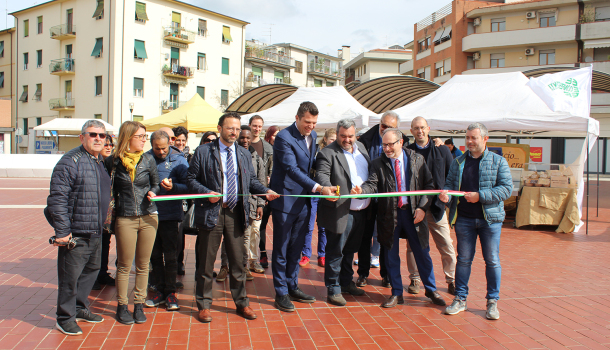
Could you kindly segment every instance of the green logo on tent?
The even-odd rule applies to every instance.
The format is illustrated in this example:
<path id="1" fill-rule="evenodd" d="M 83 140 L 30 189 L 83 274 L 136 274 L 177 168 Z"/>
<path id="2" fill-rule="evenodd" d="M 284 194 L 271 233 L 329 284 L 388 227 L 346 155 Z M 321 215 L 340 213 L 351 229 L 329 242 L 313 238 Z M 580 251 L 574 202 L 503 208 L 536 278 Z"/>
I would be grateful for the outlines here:
<path id="1" fill-rule="evenodd" d="M 552 83 L 547 86 L 553 91 L 558 90 L 559 90 L 563 91 L 566 96 L 574 98 L 578 97 L 579 93 L 578 85 L 576 79 L 570 78 L 565 82 L 567 83 L 562 83 L 558 81 Z"/>

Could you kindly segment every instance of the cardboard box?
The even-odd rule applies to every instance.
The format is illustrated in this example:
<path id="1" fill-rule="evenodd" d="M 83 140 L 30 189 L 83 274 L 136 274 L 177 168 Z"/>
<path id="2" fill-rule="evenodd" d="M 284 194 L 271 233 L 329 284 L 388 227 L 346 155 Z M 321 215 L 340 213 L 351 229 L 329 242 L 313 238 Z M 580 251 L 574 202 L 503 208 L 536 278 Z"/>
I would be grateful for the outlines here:
<path id="1" fill-rule="evenodd" d="M 552 177 L 551 178 L 551 182 L 550 187 L 559 188 L 577 188 L 577 184 L 574 176 L 554 176 Z"/>
<path id="2" fill-rule="evenodd" d="M 539 178 L 538 181 L 537 187 L 550 187 L 551 185 L 551 180 L 547 178 Z"/>

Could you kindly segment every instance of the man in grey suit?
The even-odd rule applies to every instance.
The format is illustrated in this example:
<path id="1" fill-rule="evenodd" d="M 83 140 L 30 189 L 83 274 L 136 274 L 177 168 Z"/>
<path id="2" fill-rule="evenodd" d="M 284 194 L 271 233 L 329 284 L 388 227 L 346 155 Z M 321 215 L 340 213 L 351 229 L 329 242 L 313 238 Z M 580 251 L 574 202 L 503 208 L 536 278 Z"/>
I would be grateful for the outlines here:
<path id="1" fill-rule="evenodd" d="M 351 199 L 334 198 L 332 199 L 322 199 L 319 203 L 318 218 L 318 225 L 325 228 L 327 236 L 325 273 L 325 283 L 328 293 L 327 301 L 331 304 L 342 306 L 346 305 L 346 301 L 340 293 L 348 293 L 355 296 L 364 295 L 364 291 L 356 286 L 352 279 L 354 272 L 352 266 L 354 255 L 359 250 L 365 225 L 370 199 Z M 354 186 L 359 186 L 368 179 L 370 162 L 368 153 L 363 145 L 356 140 L 355 122 L 349 118 L 338 121 L 337 128 L 337 140 L 318 152 L 316 167 L 316 181 L 322 186 L 339 186 L 339 195 L 348 195 Z"/>

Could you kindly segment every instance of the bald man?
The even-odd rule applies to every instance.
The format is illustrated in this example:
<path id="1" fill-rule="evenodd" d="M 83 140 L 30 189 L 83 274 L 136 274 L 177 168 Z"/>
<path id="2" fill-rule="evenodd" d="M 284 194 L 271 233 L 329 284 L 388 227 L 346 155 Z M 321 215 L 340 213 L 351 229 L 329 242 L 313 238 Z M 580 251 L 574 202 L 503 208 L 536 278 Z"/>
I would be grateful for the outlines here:
<path id="1" fill-rule="evenodd" d="M 159 131 L 163 131 L 167 133 L 169 137 L 169 144 L 170 146 L 174 146 L 174 143 L 176 138 L 172 129 L 168 127 L 163 127 L 159 129 Z"/>

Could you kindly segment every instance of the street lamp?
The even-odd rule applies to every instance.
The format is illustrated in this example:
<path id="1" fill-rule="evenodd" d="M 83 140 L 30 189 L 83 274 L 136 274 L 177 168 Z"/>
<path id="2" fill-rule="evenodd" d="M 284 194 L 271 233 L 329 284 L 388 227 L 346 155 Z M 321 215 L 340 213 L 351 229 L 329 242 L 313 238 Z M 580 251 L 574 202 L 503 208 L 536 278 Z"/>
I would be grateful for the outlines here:
<path id="1" fill-rule="evenodd" d="M 129 106 L 131 117 L 132 122 L 133 120 L 133 114 L 134 104 L 135 103 L 131 102 L 130 101 Z"/>

